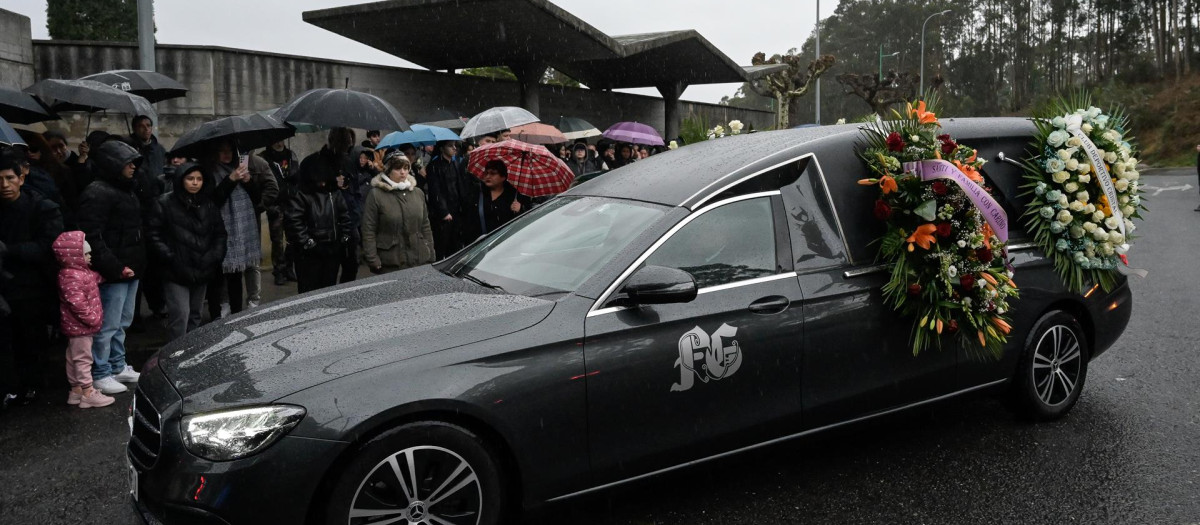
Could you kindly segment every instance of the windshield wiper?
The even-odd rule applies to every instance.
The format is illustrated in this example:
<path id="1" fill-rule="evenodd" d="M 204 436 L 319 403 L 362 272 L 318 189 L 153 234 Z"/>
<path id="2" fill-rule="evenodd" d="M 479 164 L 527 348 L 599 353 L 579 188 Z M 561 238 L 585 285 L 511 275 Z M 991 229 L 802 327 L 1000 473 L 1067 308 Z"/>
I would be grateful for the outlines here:
<path id="1" fill-rule="evenodd" d="M 474 276 L 469 273 L 463 273 L 461 277 L 486 288 L 491 289 L 502 291 L 507 293 L 503 288 L 497 285 L 491 284 L 480 279 Z"/>

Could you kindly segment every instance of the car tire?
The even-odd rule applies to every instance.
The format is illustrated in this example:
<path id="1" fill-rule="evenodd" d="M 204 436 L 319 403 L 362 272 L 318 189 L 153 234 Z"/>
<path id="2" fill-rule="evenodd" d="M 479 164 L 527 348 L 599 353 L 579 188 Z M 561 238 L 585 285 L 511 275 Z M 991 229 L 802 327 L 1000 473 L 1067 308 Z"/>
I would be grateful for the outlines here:
<path id="1" fill-rule="evenodd" d="M 1056 310 L 1045 314 L 1037 321 L 1027 337 L 1023 352 L 1019 360 L 1011 394 L 1012 405 L 1019 416 L 1036 421 L 1048 421 L 1060 418 L 1072 409 L 1081 394 L 1086 378 L 1090 351 L 1088 341 L 1078 320 L 1067 312 Z"/>
<path id="2" fill-rule="evenodd" d="M 406 424 L 389 430 L 360 446 L 337 477 L 326 506 L 325 523 L 357 525 L 392 520 L 401 523 L 452 523 L 456 525 L 495 525 L 503 522 L 507 506 L 500 463 L 489 445 L 476 434 L 465 428 L 450 423 L 431 421 Z M 431 514 L 443 521 L 430 521 Z"/>

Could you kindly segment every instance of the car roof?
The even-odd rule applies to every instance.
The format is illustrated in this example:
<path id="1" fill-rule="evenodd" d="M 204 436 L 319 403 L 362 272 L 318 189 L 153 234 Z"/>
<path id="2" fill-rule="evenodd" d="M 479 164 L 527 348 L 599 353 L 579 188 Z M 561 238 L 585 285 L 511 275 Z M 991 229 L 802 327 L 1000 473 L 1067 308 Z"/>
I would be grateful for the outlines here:
<path id="1" fill-rule="evenodd" d="M 869 176 L 865 165 L 857 156 L 863 137 L 864 124 L 847 124 L 753 133 L 706 141 L 644 159 L 596 178 L 570 190 L 565 195 L 621 198 L 696 209 L 734 184 L 805 156 L 816 157 L 818 171 L 829 191 L 840 227 L 844 232 L 851 264 L 871 261 L 877 248 L 869 244 L 883 233 L 883 224 L 873 218 L 872 205 L 878 195 L 857 185 L 857 179 Z M 949 133 L 955 140 L 977 149 L 981 158 L 990 162 L 982 171 L 1009 215 L 1010 229 L 1019 230 L 1018 219 L 1023 208 L 1019 187 L 1023 183 L 1021 167 L 998 160 L 999 152 L 1014 161 L 1028 156 L 1027 147 L 1036 127 L 1026 117 L 941 119 L 942 133 Z"/>
<path id="2" fill-rule="evenodd" d="M 846 124 L 744 134 L 706 141 L 656 155 L 615 170 L 569 191 L 567 195 L 605 196 L 645 201 L 672 206 L 692 206 L 705 201 L 708 195 L 718 193 L 726 183 L 733 182 L 789 159 L 824 150 L 842 149 L 861 141 L 863 124 Z M 966 118 L 942 120 L 943 128 L 958 140 L 1017 135 L 1028 136 L 1035 130 L 1027 118 Z M 836 194 L 842 185 L 830 180 L 830 190 Z M 821 158 L 826 163 L 837 159 Z"/>

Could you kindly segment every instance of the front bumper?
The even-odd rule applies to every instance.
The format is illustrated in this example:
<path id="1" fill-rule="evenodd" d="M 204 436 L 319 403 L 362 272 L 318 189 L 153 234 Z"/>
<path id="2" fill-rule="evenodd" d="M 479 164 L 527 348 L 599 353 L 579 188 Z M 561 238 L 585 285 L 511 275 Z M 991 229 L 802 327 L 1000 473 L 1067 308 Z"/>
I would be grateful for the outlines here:
<path id="1" fill-rule="evenodd" d="M 169 525 L 265 523 L 296 524 L 305 522 L 317 486 L 346 444 L 341 442 L 286 436 L 258 454 L 234 461 L 216 462 L 193 456 L 184 446 L 180 432 L 181 400 L 160 369 L 155 369 L 142 376 L 136 395 L 137 410 L 143 413 L 142 422 L 135 421 L 135 443 L 131 441 L 127 453 L 135 471 L 137 491 L 133 498 L 140 515 L 150 524 L 161 523 Z M 145 419 L 154 420 L 152 410 L 159 416 L 159 446 L 155 454 L 147 432 Z"/>

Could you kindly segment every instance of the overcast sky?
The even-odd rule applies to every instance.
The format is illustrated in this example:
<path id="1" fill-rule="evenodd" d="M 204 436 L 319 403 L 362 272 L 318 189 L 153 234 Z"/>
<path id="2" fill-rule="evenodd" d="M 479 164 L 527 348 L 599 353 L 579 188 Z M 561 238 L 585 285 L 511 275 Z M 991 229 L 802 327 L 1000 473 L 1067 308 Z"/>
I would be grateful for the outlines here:
<path id="1" fill-rule="evenodd" d="M 816 0 L 583 0 L 551 0 L 556 4 L 607 34 L 616 35 L 686 29 L 695 29 L 737 63 L 748 66 L 753 53 L 764 51 L 769 55 L 800 46 L 812 30 L 816 19 Z M 155 5 L 158 42 L 166 44 L 212 45 L 396 66 L 417 67 L 403 60 L 304 22 L 301 17 L 302 11 L 364 3 L 360 0 L 158 0 Z M 46 27 L 46 0 L 2 0 L 0 7 L 31 17 L 33 39 L 49 39 Z M 717 103 L 723 95 L 732 95 L 739 86 L 735 83 L 688 87 L 683 99 Z M 824 16 L 832 14 L 837 0 L 828 0 L 820 7 Z M 650 88 L 624 91 L 658 95 L 656 90 Z"/>

